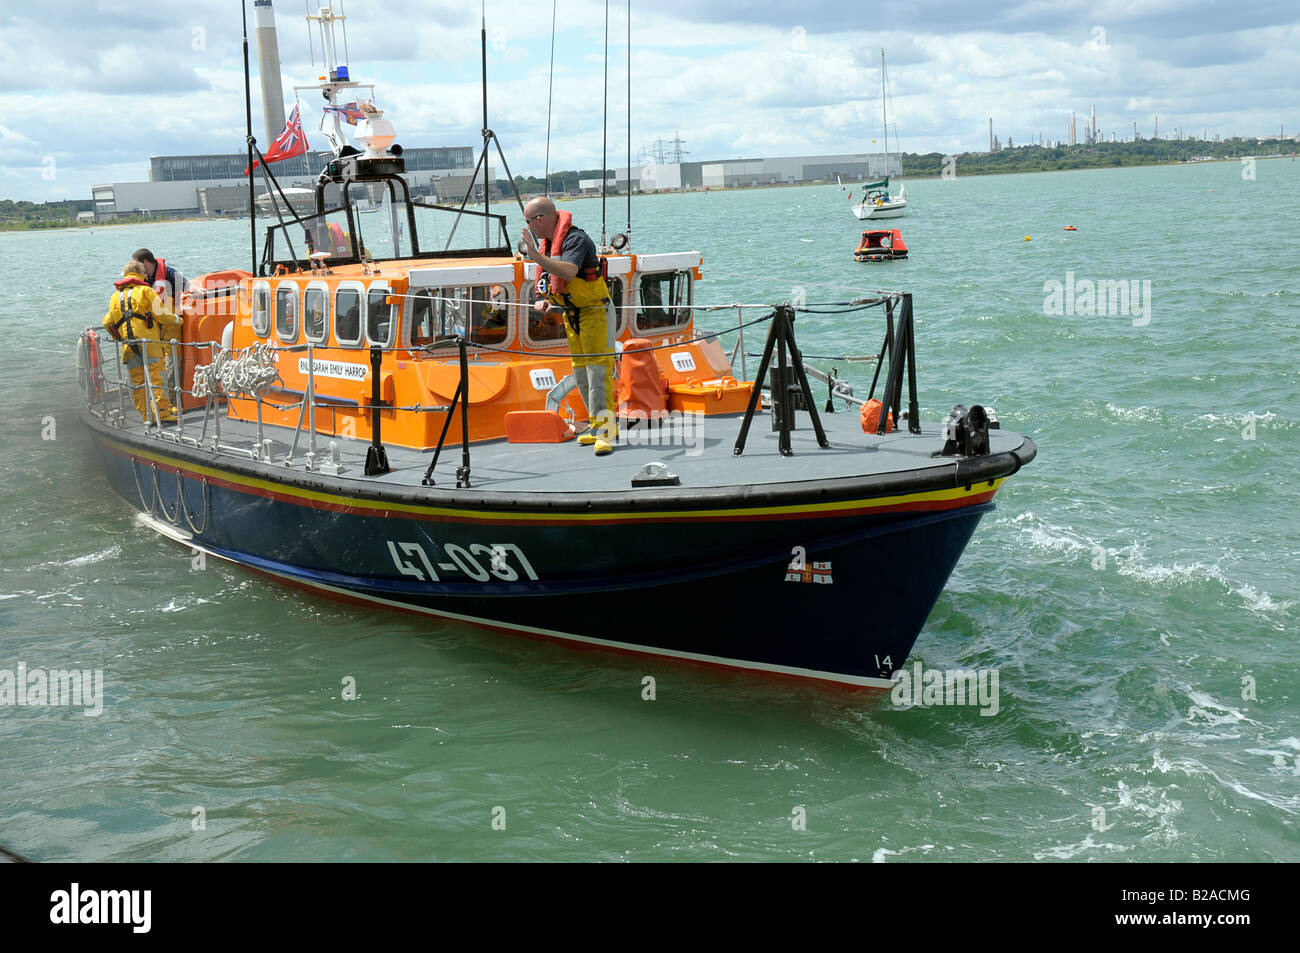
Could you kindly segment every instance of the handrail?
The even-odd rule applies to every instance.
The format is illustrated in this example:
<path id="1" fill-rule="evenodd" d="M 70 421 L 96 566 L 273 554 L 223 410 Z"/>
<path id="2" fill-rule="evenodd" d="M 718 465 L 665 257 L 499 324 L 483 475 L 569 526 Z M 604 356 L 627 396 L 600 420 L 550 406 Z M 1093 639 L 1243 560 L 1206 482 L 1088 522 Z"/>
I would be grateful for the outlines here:
<path id="1" fill-rule="evenodd" d="M 104 359 L 90 363 L 86 373 L 98 375 L 99 387 L 89 382 L 85 397 L 88 411 L 107 423 L 125 428 L 133 414 L 127 412 L 126 394 L 142 386 L 146 388 L 149 419 L 146 432 L 156 437 L 217 452 L 227 452 L 272 463 L 272 441 L 266 437 L 262 403 L 282 411 L 299 409 L 298 420 L 283 465 L 292 466 L 305 423 L 308 430 L 307 470 L 314 469 L 319 450 L 315 408 L 322 400 L 329 404 L 330 395 L 316 395 L 316 355 L 331 352 L 355 355 L 360 347 L 312 343 L 285 345 L 267 341 L 226 353 L 215 341 L 162 341 L 172 352 L 171 384 L 174 388 L 179 422 L 174 430 L 163 430 L 156 398 L 146 369 L 145 382 L 137 386 L 128 379 L 116 340 L 110 346 L 116 367 L 116 381 L 109 382 Z M 463 334 L 428 345 L 370 345 L 373 391 L 370 402 L 356 401 L 357 411 L 371 414 L 374 443 L 382 451 L 379 416 L 381 412 L 446 413 L 441 434 L 423 483 L 432 486 L 432 476 L 456 410 L 460 409 L 462 459 L 456 473 L 458 487 L 470 486 L 470 459 L 468 413 L 468 349 L 536 357 L 542 354 L 469 341 Z M 887 420 L 901 409 L 904 374 L 908 382 L 909 431 L 920 433 L 916 391 L 914 327 L 910 294 L 887 292 L 868 298 L 810 306 L 731 304 L 693 307 L 702 312 L 735 310 L 737 324 L 717 332 L 698 332 L 683 340 L 678 334 L 666 343 L 608 353 L 624 354 L 672 348 L 737 332 L 739 338 L 731 357 L 744 356 L 744 329 L 780 318 L 781 329 L 771 328 L 765 350 L 792 358 L 789 374 L 782 373 L 783 387 L 798 380 L 800 390 L 810 399 L 803 360 L 793 339 L 792 323 L 795 313 L 839 313 L 839 309 L 883 308 L 886 327 L 868 400 L 872 398 L 886 364 L 881 421 L 877 433 L 883 434 Z M 215 364 L 223 353 L 249 358 L 257 347 L 265 356 L 304 351 L 307 357 L 306 384 L 301 400 L 282 405 L 266 399 L 262 391 L 274 383 L 262 376 L 255 392 L 231 394 L 205 386 L 203 394 L 185 390 L 182 355 L 190 348 L 210 354 Z M 395 406 L 381 399 L 379 368 L 384 353 L 412 356 L 430 355 L 455 343 L 460 373 L 456 392 L 449 404 Z M 255 438 L 252 447 L 232 446 L 222 441 L 220 402 L 227 399 L 251 399 L 256 407 Z M 187 436 L 184 426 L 184 400 L 196 396 L 206 397 L 201 428 L 198 437 Z M 92 326 L 86 336 L 88 347 L 100 347 L 102 326 Z M 746 310 L 761 307 L 769 312 L 758 318 L 744 321 Z M 111 383 L 117 390 L 116 422 L 109 408 Z M 505 308 L 528 308 L 519 302 L 500 302 Z M 849 399 L 834 385 L 831 396 Z M 781 412 L 784 423 L 791 423 L 788 407 Z M 247 377 L 252 388 L 258 376 Z M 759 370 L 760 387 L 766 365 Z M 757 386 L 750 404 L 756 404 Z M 748 377 L 742 362 L 742 377 Z"/>

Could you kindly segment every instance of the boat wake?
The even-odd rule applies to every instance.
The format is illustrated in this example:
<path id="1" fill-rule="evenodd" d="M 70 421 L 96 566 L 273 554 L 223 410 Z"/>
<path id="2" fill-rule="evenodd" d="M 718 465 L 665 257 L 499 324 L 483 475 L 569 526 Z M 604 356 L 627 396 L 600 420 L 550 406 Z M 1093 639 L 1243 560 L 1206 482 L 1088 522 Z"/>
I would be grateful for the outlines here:
<path id="1" fill-rule="evenodd" d="M 121 554 L 121 545 L 115 543 L 100 551 L 76 557 L 66 560 L 59 560 L 49 561 L 39 564 L 36 568 L 75 568 L 100 562 L 106 560 L 115 558 Z"/>
<path id="2" fill-rule="evenodd" d="M 1061 554 L 1063 563 L 1086 559 L 1100 572 L 1111 566 L 1120 575 L 1157 588 L 1172 588 L 1182 586 L 1203 586 L 1208 582 L 1217 583 L 1226 593 L 1236 597 L 1247 610 L 1263 615 L 1281 615 L 1289 612 L 1295 605 L 1294 601 L 1275 599 L 1252 584 L 1232 580 L 1217 562 L 1152 562 L 1147 559 L 1145 543 L 1135 541 L 1123 547 L 1107 547 L 1098 540 L 1083 535 L 1071 528 L 1046 523 L 1029 511 L 1008 519 L 1007 523 L 1017 527 L 1022 541 L 1032 550 L 1042 553 Z"/>

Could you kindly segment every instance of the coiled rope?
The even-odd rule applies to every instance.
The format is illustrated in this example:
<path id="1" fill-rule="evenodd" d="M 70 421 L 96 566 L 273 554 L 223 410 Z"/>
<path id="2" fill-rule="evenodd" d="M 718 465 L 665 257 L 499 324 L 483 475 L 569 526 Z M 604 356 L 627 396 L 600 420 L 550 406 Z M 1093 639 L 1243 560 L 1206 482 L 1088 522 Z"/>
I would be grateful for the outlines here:
<path id="1" fill-rule="evenodd" d="M 261 397 L 280 377 L 276 364 L 276 348 L 268 343 L 253 345 L 234 356 L 230 351 L 219 351 L 212 364 L 195 366 L 192 391 L 195 397 L 203 398 L 220 394 L 230 397 Z"/>

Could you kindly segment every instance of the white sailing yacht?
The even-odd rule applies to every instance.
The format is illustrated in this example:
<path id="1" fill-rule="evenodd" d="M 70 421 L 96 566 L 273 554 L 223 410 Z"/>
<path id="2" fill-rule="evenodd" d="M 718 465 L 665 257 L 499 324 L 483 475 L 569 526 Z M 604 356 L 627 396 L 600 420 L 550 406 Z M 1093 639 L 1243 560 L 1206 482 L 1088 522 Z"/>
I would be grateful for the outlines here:
<path id="1" fill-rule="evenodd" d="M 860 199 L 851 208 L 856 218 L 860 220 L 871 220 L 901 217 L 905 213 L 907 205 L 906 185 L 902 184 L 896 195 L 889 192 L 889 178 L 887 173 L 882 179 L 863 183 Z M 886 173 L 888 170 L 888 121 L 887 98 L 888 87 L 883 48 L 881 54 L 882 108 L 882 121 L 884 128 L 884 153 Z M 901 164 L 901 145 L 899 151 Z M 897 144 L 897 132 L 895 138 Z"/>

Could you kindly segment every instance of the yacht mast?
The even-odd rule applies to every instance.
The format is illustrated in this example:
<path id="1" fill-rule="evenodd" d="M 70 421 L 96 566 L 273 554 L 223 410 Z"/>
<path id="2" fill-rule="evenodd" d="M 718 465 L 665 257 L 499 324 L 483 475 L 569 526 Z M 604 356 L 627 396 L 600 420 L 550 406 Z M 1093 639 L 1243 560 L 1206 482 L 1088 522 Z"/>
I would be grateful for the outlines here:
<path id="1" fill-rule="evenodd" d="M 883 148 L 885 176 L 887 177 L 889 173 L 888 154 L 888 138 L 887 115 L 885 85 L 885 52 L 883 48 L 881 50 L 881 72 L 882 94 L 882 115 L 883 137 L 884 144 Z"/>

